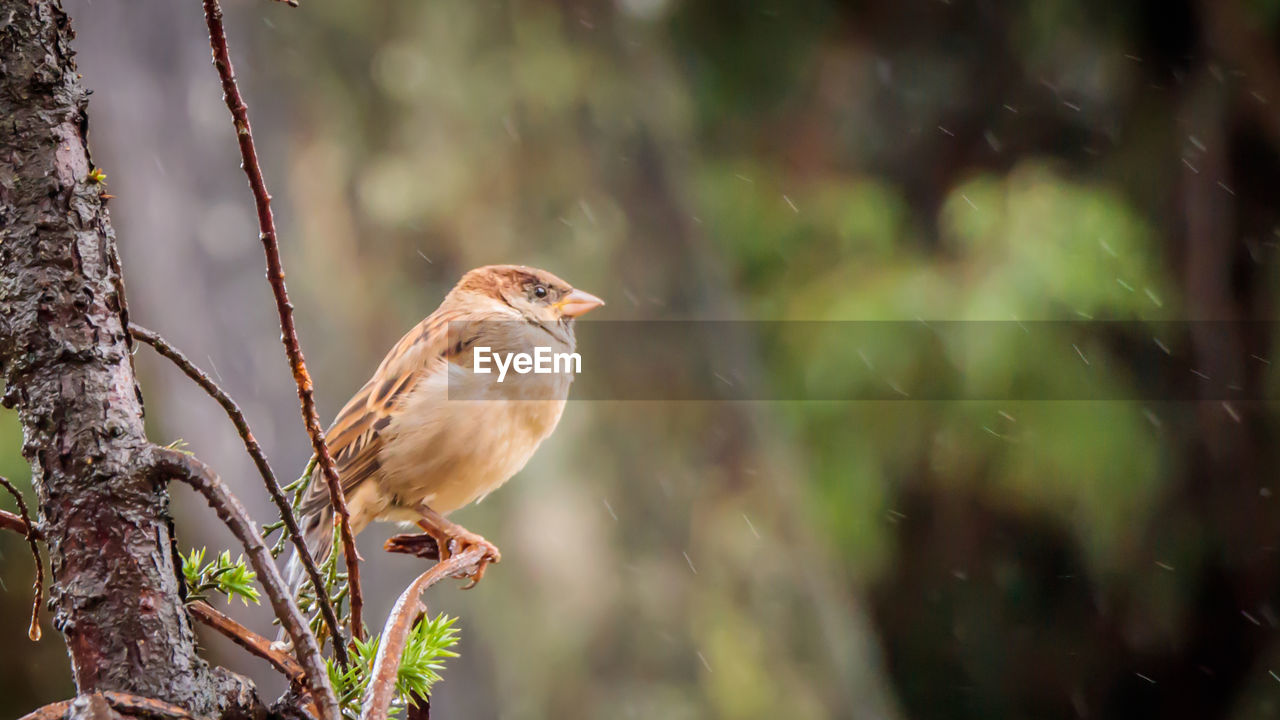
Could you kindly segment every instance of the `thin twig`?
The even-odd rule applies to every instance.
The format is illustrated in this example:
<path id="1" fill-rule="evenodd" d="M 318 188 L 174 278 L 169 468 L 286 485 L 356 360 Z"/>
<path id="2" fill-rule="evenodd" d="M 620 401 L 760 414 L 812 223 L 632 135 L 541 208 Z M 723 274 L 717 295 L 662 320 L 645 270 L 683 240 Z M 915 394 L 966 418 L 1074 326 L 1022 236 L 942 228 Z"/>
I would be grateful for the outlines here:
<path id="1" fill-rule="evenodd" d="M 314 454 L 308 462 L 299 478 L 282 489 L 287 493 L 294 493 L 290 506 L 296 517 L 300 509 L 303 499 L 312 479 L 316 463 Z M 283 550 L 286 533 L 282 532 L 280 537 L 272 548 L 272 554 L 277 557 Z M 264 532 L 264 537 L 269 536 L 270 532 Z"/>
<path id="2" fill-rule="evenodd" d="M 39 533 L 19 515 L 6 511 L 0 510 L 0 529 L 12 530 L 25 536 L 30 532 L 39 539 Z"/>
<path id="3" fill-rule="evenodd" d="M 178 706 L 162 701 L 115 691 L 102 691 L 94 694 L 80 697 L 91 699 L 96 696 L 107 703 L 111 708 L 135 717 L 161 718 L 167 720 L 197 720 L 197 718 Z M 63 720 L 72 704 L 80 698 L 56 702 L 45 706 L 23 716 L 18 720 Z"/>
<path id="4" fill-rule="evenodd" d="M 41 628 L 39 622 L 39 612 L 43 598 L 44 570 L 34 530 L 35 526 L 23 497 L 13 484 L 4 477 L 0 477 L 0 483 L 13 497 L 17 505 L 22 520 L 25 525 L 25 534 L 35 565 L 35 578 L 33 584 L 33 603 L 28 635 L 31 641 L 36 642 L 41 639 Z"/>
<path id="5" fill-rule="evenodd" d="M 446 560 L 437 563 L 411 583 L 398 598 L 386 620 L 371 672 L 371 680 L 362 699 L 362 720 L 386 720 L 395 691 L 396 679 L 403 652 L 415 618 L 427 611 L 420 597 L 429 587 L 449 577 L 464 576 L 475 569 L 485 556 L 484 547 L 474 546 Z"/>
<path id="6" fill-rule="evenodd" d="M 438 560 L 440 556 L 438 544 L 435 538 L 425 533 L 407 533 L 390 536 L 384 543 L 383 549 L 388 552 L 406 554 L 423 559 L 433 559 Z"/>
<path id="7" fill-rule="evenodd" d="M 187 606 L 189 612 L 194 618 L 215 630 L 252 654 L 268 662 L 293 682 L 304 682 L 305 672 L 301 665 L 289 654 L 272 648 L 272 641 L 248 628 L 203 601 L 194 601 Z"/>
<path id="8" fill-rule="evenodd" d="M 157 353 L 170 360 L 185 374 L 221 405 L 242 438 L 246 450 L 253 460 L 291 536 L 295 548 L 319 599 L 321 614 L 330 630 L 337 660 L 345 668 L 349 662 L 346 644 L 342 636 L 338 619 L 324 589 L 323 580 L 298 525 L 292 506 L 279 484 L 260 445 L 253 434 L 245 416 L 234 400 L 205 373 L 198 368 L 185 356 L 156 333 L 131 322 L 129 329 L 134 337 L 155 349 Z"/>
<path id="9" fill-rule="evenodd" d="M 215 64 L 221 81 L 225 103 L 232 116 L 245 172 L 254 198 L 267 266 L 267 276 L 275 298 L 281 329 L 281 334 L 297 389 L 302 415 L 339 521 L 350 590 L 352 637 L 363 639 L 362 607 L 363 603 L 359 574 L 359 561 L 343 489 L 332 457 L 325 442 L 314 398 L 313 386 L 299 342 L 293 318 L 293 307 L 288 297 L 268 190 L 260 166 L 248 118 L 248 110 L 239 90 L 230 58 L 219 0 L 202 0 Z"/>
<path id="10" fill-rule="evenodd" d="M 339 720 L 340 712 L 317 641 L 288 591 L 260 535 L 239 501 L 212 470 L 194 457 L 172 449 L 153 447 L 151 468 L 186 482 L 203 495 L 208 503 L 242 544 L 267 595 L 277 618 L 292 641 L 306 674 L 308 686 L 321 712 L 322 720 Z"/>

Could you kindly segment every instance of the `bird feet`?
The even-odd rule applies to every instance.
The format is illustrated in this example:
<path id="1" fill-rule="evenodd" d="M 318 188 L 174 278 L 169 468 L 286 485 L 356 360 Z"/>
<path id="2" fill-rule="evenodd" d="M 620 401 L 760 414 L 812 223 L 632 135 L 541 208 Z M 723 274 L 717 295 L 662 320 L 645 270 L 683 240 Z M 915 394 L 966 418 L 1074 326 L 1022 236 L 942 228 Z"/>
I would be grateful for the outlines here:
<path id="1" fill-rule="evenodd" d="M 386 551 L 413 555 L 420 558 L 444 561 L 476 547 L 482 548 L 484 552 L 475 564 L 461 570 L 455 577 L 472 579 L 463 589 L 471 589 L 483 578 L 488 564 L 501 561 L 501 554 L 497 546 L 478 535 L 446 519 L 434 511 L 424 510 L 424 518 L 417 523 L 426 532 L 414 534 L 398 534 L 388 539 L 384 545 Z"/>
<path id="2" fill-rule="evenodd" d="M 440 552 L 442 561 L 467 551 L 474 547 L 479 547 L 484 551 L 479 560 L 472 566 L 463 570 L 457 577 L 471 577 L 470 582 L 461 589 L 472 589 L 483 577 L 489 563 L 501 562 L 501 554 L 497 546 L 479 535 L 457 525 L 452 525 L 447 531 L 436 539 Z M 433 529 L 427 529 L 427 534 L 433 534 Z"/>

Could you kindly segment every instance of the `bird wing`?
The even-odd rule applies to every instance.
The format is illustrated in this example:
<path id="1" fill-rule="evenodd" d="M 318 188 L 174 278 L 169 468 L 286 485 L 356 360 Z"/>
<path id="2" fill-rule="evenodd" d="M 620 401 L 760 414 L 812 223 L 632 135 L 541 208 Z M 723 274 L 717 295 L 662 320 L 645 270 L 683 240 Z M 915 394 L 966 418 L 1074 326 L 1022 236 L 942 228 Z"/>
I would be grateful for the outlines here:
<path id="1" fill-rule="evenodd" d="M 373 376 L 343 407 L 326 433 L 326 442 L 333 458 L 345 495 L 349 497 L 353 490 L 379 470 L 386 429 L 391 423 L 404 399 L 422 378 L 430 372 L 441 372 L 447 370 L 444 362 L 458 356 L 471 344 L 463 325 L 450 332 L 450 323 L 465 316 L 461 310 L 443 306 L 402 337 L 384 359 Z M 329 490 L 317 469 L 300 509 L 306 515 L 329 503 Z"/>

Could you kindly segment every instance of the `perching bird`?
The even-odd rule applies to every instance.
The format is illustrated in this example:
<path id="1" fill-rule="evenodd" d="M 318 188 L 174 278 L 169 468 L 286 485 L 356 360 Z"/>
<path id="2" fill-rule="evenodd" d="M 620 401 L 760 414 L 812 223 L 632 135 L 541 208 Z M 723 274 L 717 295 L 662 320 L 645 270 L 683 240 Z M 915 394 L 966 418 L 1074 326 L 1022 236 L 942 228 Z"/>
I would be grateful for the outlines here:
<path id="1" fill-rule="evenodd" d="M 567 372 L 522 375 L 475 372 L 476 348 L 488 348 L 488 358 L 509 353 L 532 353 L 539 346 L 558 354 L 575 350 L 574 319 L 604 304 L 598 297 L 574 288 L 549 272 L 524 266 L 500 265 L 477 268 L 465 274 L 434 312 L 405 335 L 390 351 L 369 381 L 345 405 L 325 435 L 346 497 L 353 533 L 358 533 L 372 521 L 416 522 L 437 541 L 441 559 L 478 544 L 488 551 L 472 581 L 478 580 L 487 564 L 501 559 L 496 546 L 443 517 L 453 511 L 485 497 L 521 469 L 559 422 L 573 375 Z M 320 561 L 331 552 L 333 512 L 326 483 L 317 467 L 301 506 L 301 527 L 313 556 Z M 303 575 L 295 556 L 288 571 L 295 588 Z"/>

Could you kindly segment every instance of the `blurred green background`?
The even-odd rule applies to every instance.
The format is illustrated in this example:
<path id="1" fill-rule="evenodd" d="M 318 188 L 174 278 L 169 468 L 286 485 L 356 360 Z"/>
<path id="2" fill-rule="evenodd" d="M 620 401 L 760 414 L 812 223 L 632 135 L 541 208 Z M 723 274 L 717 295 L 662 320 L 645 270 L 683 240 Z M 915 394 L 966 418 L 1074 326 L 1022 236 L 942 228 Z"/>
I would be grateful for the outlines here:
<path id="1" fill-rule="evenodd" d="M 276 204 L 291 289 L 326 420 L 365 381 L 389 345 L 434 307 L 463 270 L 495 261 L 540 265 L 609 300 L 599 319 L 1130 321 L 1125 332 L 1073 353 L 1069 341 L 1028 354 L 999 347 L 968 348 L 957 362 L 967 386 L 1016 388 L 1029 399 L 1087 356 L 1119 398 L 1142 381 L 1143 368 L 1126 362 L 1147 321 L 1274 321 L 1280 217 L 1280 7 L 1275 0 L 744 2 L 721 0 L 303 2 L 302 8 L 241 0 L 227 2 L 233 53 Z M 461 616 L 462 644 L 432 702 L 439 718 L 1248 718 L 1280 716 L 1280 512 L 1274 343 L 1271 325 L 1233 324 L 1230 332 L 1172 338 L 1198 373 L 1231 380 L 1238 398 L 1185 402 L 571 403 L 557 432 L 512 484 L 454 518 L 500 545 L 504 559 L 475 591 L 433 590 L 430 607 Z M 106 169 L 134 319 L 165 334 L 239 398 L 281 476 L 293 476 L 308 454 L 266 284 L 254 221 L 196 3 L 67 0 L 88 87 L 94 161 Z M 144 349 L 136 357 L 155 441 L 181 439 L 232 482 L 261 520 L 271 516 L 266 498 L 230 426 L 210 400 Z M 32 564 L 19 537 L 0 535 L 0 634 L 16 650 L 0 658 L 0 715 L 11 717 L 72 693 L 64 653 L 45 613 L 46 639 L 34 647 L 24 638 Z M 793 388 L 865 363 L 856 346 L 759 348 L 746 332 L 732 344 L 753 363 L 751 381 Z M 419 567 L 376 550 L 389 527 L 362 535 L 372 623 Z M 175 489 L 181 545 L 234 546 L 196 497 Z M 938 371 L 929 348 L 905 346 L 874 361 L 892 375 L 920 378 Z M 264 665 L 207 634 L 208 657 L 280 690 Z M 0 414 L 0 473 L 25 480 L 17 422 Z M 232 607 L 234 615 L 265 631 L 268 613 Z"/>

